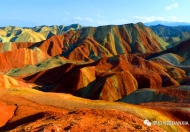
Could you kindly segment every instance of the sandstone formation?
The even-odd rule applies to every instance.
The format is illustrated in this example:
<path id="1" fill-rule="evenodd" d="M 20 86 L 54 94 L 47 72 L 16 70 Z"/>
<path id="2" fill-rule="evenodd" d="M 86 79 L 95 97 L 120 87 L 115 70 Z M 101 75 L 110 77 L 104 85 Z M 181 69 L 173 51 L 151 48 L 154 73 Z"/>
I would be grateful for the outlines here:
<path id="1" fill-rule="evenodd" d="M 189 121 L 189 114 L 190 91 L 189 84 L 190 68 L 189 39 L 174 44 L 170 44 L 164 41 L 155 34 L 150 28 L 145 26 L 141 23 L 136 24 L 114 25 L 95 27 L 84 27 L 82 28 L 78 25 L 73 25 L 64 29 L 64 26 L 41 26 L 27 29 L 25 28 L 11 27 L 1 28 L 0 33 L 4 41 L 0 43 L 0 111 L 7 116 L 0 119 L 0 131 L 76 131 L 80 130 L 103 131 L 182 131 L 190 131 L 189 125 L 185 126 L 162 126 L 156 125 L 148 126 L 143 124 L 143 120 L 147 119 L 152 123 L 156 120 L 160 120 Z"/>

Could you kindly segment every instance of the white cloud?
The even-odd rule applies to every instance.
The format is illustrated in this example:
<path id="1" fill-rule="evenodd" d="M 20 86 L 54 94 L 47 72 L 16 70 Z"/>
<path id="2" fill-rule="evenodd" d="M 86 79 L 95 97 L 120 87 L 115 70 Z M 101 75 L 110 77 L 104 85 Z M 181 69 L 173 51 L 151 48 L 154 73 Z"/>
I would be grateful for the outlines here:
<path id="1" fill-rule="evenodd" d="M 80 21 L 87 21 L 91 22 L 94 21 L 90 18 L 84 18 L 77 16 L 79 17 L 73 17 L 73 19 Z"/>
<path id="2" fill-rule="evenodd" d="M 91 22 L 92 22 L 92 19 L 90 18 L 85 18 L 83 19 Z"/>
<path id="3" fill-rule="evenodd" d="M 181 17 L 173 16 L 160 17 L 156 16 L 133 16 L 133 19 L 135 19 L 135 22 L 146 22 L 161 21 L 176 22 L 180 22 L 184 21 L 184 19 L 181 15 Z"/>
<path id="4" fill-rule="evenodd" d="M 80 17 L 73 17 L 73 19 L 78 20 L 84 20 Z"/>
<path id="5" fill-rule="evenodd" d="M 178 3 L 173 3 L 175 4 L 171 5 L 173 7 L 178 7 Z"/>
<path id="6" fill-rule="evenodd" d="M 96 14 L 96 16 L 100 18 L 104 18 L 105 17 L 99 14 Z"/>
<path id="7" fill-rule="evenodd" d="M 172 4 L 168 6 L 165 7 L 166 10 L 171 10 L 173 8 L 177 8 L 178 7 L 178 3 L 173 3 L 175 4 Z"/>
<path id="8" fill-rule="evenodd" d="M 164 8 L 167 10 L 171 10 L 172 9 L 171 6 L 168 6 Z"/>
<path id="9" fill-rule="evenodd" d="M 176 16 L 167 16 L 168 19 L 172 22 L 182 22 L 183 21 L 183 17 L 180 17 L 180 18 Z"/>
<path id="10" fill-rule="evenodd" d="M 149 16 L 134 16 L 132 17 L 138 21 L 145 22 L 150 22 L 160 20 L 158 21 L 162 21 L 165 19 L 163 17 Z"/>
<path id="11" fill-rule="evenodd" d="M 69 15 L 70 13 L 69 12 L 65 12 L 65 14 Z"/>
<path id="12" fill-rule="evenodd" d="M 70 19 L 63 18 L 62 20 L 64 21 L 68 21 Z"/>
<path id="13" fill-rule="evenodd" d="M 178 17 L 176 16 L 168 16 L 168 18 L 172 20 L 173 21 L 179 20 L 178 19 Z"/>

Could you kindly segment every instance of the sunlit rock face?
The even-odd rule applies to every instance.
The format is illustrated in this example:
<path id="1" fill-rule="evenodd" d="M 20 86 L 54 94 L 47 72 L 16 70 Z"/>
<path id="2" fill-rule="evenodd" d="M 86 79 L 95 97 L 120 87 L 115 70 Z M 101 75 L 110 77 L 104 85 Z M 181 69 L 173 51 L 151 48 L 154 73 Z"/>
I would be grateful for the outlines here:
<path id="1" fill-rule="evenodd" d="M 149 127 L 143 123 L 143 119 L 156 120 L 189 120 L 189 110 L 190 95 L 189 80 L 190 70 L 189 66 L 190 62 L 189 45 L 190 40 L 186 40 L 177 44 L 171 45 L 160 38 L 149 28 L 140 23 L 136 24 L 114 25 L 95 27 L 81 27 L 77 25 L 70 26 L 71 30 L 62 26 L 54 26 L 50 27 L 46 26 L 24 29 L 16 27 L 10 27 L 2 28 L 0 32 L 0 39 L 4 41 L 0 43 L 0 103 L 2 110 L 0 109 L 6 116 L 0 119 L 0 131 L 24 131 L 22 126 L 28 131 L 77 131 L 79 128 L 84 131 L 88 128 L 97 131 L 102 130 L 104 125 L 109 127 L 104 127 L 105 131 L 110 131 L 114 129 L 129 131 L 149 131 L 147 130 L 156 131 L 186 131 L 190 130 L 189 126 L 174 126 L 170 127 L 164 126 L 153 126 Z M 139 104 L 138 106 L 131 104 Z M 128 122 L 128 127 L 125 127 Z"/>

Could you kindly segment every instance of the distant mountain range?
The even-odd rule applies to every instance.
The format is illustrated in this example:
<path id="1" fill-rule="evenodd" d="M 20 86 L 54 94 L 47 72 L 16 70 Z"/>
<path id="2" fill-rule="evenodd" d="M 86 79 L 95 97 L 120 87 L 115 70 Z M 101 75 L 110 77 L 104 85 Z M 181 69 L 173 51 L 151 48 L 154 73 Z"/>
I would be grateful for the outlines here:
<path id="1" fill-rule="evenodd" d="M 6 27 L 0 28 L 0 32 L 3 42 L 0 43 L 0 118 L 0 132 L 13 131 L 84 131 L 88 130 L 95 131 L 152 131 L 185 132 L 190 131 L 190 126 L 168 125 L 155 125 L 149 126 L 142 122 L 146 119 L 152 121 L 186 121 L 190 122 L 190 51 L 190 26 L 183 26 L 171 27 L 160 25 L 147 27 L 142 23 L 135 24 L 115 25 L 111 25 L 95 27 L 82 27 L 78 24 L 69 26 L 39 26 L 32 28 Z M 177 37 L 178 44 L 173 44 L 163 41 L 164 37 L 173 38 Z M 109 125 L 111 129 L 107 129 Z M 183 41 L 184 38 L 188 40 Z"/>
<path id="2" fill-rule="evenodd" d="M 190 25 L 188 26 L 189 25 L 184 26 L 186 25 L 182 26 L 174 26 L 174 27 L 162 25 L 158 25 L 154 26 L 150 26 L 150 27 L 153 31 L 156 34 L 160 37 L 165 41 L 171 44 L 177 42 L 184 41 L 182 40 L 189 39 L 190 37 Z"/>
<path id="3" fill-rule="evenodd" d="M 77 24 L 72 24 L 68 26 L 61 25 L 57 26 L 59 25 L 48 26 L 46 25 L 31 27 L 22 27 L 14 26 L 0 27 L 0 42 L 39 42 L 47 39 L 54 35 L 59 35 L 64 33 L 70 30 L 75 30 L 84 28 L 85 29 L 89 29 L 89 30 L 93 27 L 82 27 L 81 25 Z M 182 41 L 186 39 L 190 38 L 190 27 L 189 23 L 181 22 L 177 22 L 157 21 L 153 21 L 155 22 L 145 23 L 145 25 L 146 25 L 157 35 L 162 38 L 166 42 L 171 44 L 177 42 Z M 112 25 L 107 25 L 109 26 L 104 26 L 105 27 L 109 27 Z M 98 27 L 98 28 L 102 27 L 102 26 Z"/>
<path id="4" fill-rule="evenodd" d="M 82 26 L 78 24 L 71 24 L 73 25 L 66 26 L 62 25 L 58 26 L 56 25 L 50 26 L 42 25 L 44 26 L 26 27 L 20 27 L 14 26 L 0 27 L 0 42 L 39 42 L 47 39 L 54 35 L 62 34 L 70 30 L 82 29 Z"/>
<path id="5" fill-rule="evenodd" d="M 155 21 L 151 22 L 143 23 L 147 26 L 152 26 L 159 25 L 172 26 L 179 26 L 190 25 L 190 23 L 184 22 L 176 22 L 162 21 Z"/>

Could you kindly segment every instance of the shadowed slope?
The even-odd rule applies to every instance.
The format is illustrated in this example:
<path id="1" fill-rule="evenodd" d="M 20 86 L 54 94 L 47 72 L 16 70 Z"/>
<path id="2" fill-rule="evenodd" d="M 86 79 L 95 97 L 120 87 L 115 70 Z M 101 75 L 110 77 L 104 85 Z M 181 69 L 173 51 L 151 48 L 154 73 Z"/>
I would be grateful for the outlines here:
<path id="1" fill-rule="evenodd" d="M 177 79 L 179 83 L 188 76 L 190 75 L 189 72 L 189 60 L 190 56 L 189 51 L 190 46 L 189 48 L 190 39 L 189 39 L 185 41 L 184 41 L 173 47 L 166 50 L 162 51 L 158 53 L 152 54 L 147 56 L 146 59 L 150 59 L 158 63 L 165 65 L 168 70 L 168 74 L 170 74 L 173 78 Z"/>
<path id="2" fill-rule="evenodd" d="M 165 49 L 168 44 L 166 43 L 157 36 L 147 27 L 145 27 L 142 23 L 139 23 L 135 24 L 129 24 L 117 26 L 110 25 L 106 26 L 101 26 L 96 28 L 92 27 L 87 27 L 80 30 L 73 34 L 73 30 L 70 34 L 72 37 L 69 38 L 66 44 L 67 45 L 64 50 L 63 55 L 63 56 L 68 57 L 71 59 L 71 56 L 75 55 L 74 56 L 73 60 L 84 59 L 82 60 L 88 59 L 87 56 L 88 57 L 94 60 L 98 60 L 96 59 L 105 55 L 110 56 L 126 53 L 152 53 L 161 51 Z M 81 55 L 85 56 L 85 58 L 76 58 L 77 56 L 81 56 Z M 102 54 L 102 50 L 103 52 L 105 54 Z M 98 51 L 99 53 L 96 52 Z"/>
<path id="3" fill-rule="evenodd" d="M 176 87 L 176 86 L 174 87 L 169 87 L 157 89 L 148 89 L 148 88 L 137 90 L 131 93 L 130 95 L 126 96 L 120 100 L 118 101 L 123 102 L 129 103 L 136 104 L 137 104 L 149 102 L 157 102 L 161 101 L 176 102 L 186 103 L 190 102 L 190 87 L 188 86 L 180 86 Z"/>
<path id="4" fill-rule="evenodd" d="M 6 75 L 14 77 L 19 77 L 17 78 L 21 77 L 28 76 L 37 72 L 48 69 L 55 67 L 61 66 L 62 65 L 66 63 L 74 63 L 74 64 L 78 62 L 71 62 L 64 58 L 65 57 L 56 56 L 55 57 L 49 58 L 35 65 L 29 64 L 23 67 L 19 68 L 14 68 L 6 72 Z"/>
<path id="5" fill-rule="evenodd" d="M 63 43 L 63 36 L 53 35 L 55 36 L 53 36 L 46 40 L 38 43 L 34 44 L 28 48 L 32 48 L 32 49 L 36 47 L 37 47 L 46 54 L 50 56 L 54 56 L 58 55 L 62 53 Z"/>
<path id="6" fill-rule="evenodd" d="M 181 57 L 185 58 L 185 59 L 190 57 L 190 53 L 188 51 L 190 48 L 190 44 L 189 46 L 190 40 L 189 38 L 188 40 L 184 41 L 179 44 L 168 49 L 154 54 L 151 54 L 145 58 L 148 59 L 149 59 L 160 56 L 161 55 L 163 55 L 167 53 L 171 53 L 176 54 Z"/>
<path id="7" fill-rule="evenodd" d="M 136 24 L 129 24 L 117 26 L 111 26 L 113 25 L 105 26 L 101 26 L 96 28 L 92 27 L 87 27 L 80 30 L 73 31 L 73 30 L 69 31 L 62 35 L 55 35 L 44 41 L 36 43 L 1 43 L 0 48 L 2 52 L 10 51 L 14 51 L 15 49 L 24 48 L 35 49 L 39 49 L 45 54 L 53 57 L 57 55 L 61 55 L 72 61 L 92 61 L 97 60 L 104 57 L 109 57 L 120 54 L 125 53 L 151 53 L 158 52 L 162 50 L 166 49 L 167 44 L 159 38 L 147 27 L 145 27 L 141 22 Z"/>
<path id="8" fill-rule="evenodd" d="M 43 90 L 59 92 L 72 93 L 79 96 L 88 98 L 93 99 L 99 99 L 103 98 L 106 100 L 114 101 L 129 93 L 137 88 L 137 84 L 135 79 L 131 80 L 127 80 L 127 78 L 131 78 L 133 76 L 128 72 L 121 72 L 123 73 L 112 72 L 108 73 L 100 70 L 98 73 L 99 68 L 92 65 L 93 66 L 88 66 L 82 65 L 84 66 L 79 66 L 72 64 L 65 64 L 65 65 L 45 71 L 41 72 L 38 73 L 24 79 L 32 83 L 32 82 L 42 86 Z M 75 83 L 72 83 L 71 80 L 75 80 Z M 127 88 L 123 90 L 119 88 L 123 88 L 125 87 Z M 110 91 L 110 94 L 107 94 L 107 91 Z M 125 78 L 121 78 L 125 76 Z M 126 80 L 122 80 L 125 79 L 126 77 Z"/>
<path id="9" fill-rule="evenodd" d="M 138 88 L 160 88 L 163 86 L 178 86 L 179 84 L 172 78 L 166 73 L 166 69 L 159 65 L 155 63 L 150 61 L 150 62 L 143 59 L 134 55 L 128 55 L 122 54 L 124 55 L 120 55 L 108 58 L 103 58 L 99 60 L 92 63 L 76 65 L 77 64 L 67 64 L 47 70 L 42 71 L 33 75 L 24 78 L 27 82 L 34 83 L 42 87 L 41 90 L 58 92 L 71 93 L 78 96 L 91 99 L 101 99 L 105 100 L 114 101 L 118 100 L 134 91 Z M 75 83 L 72 83 L 74 79 Z"/>
<path id="10" fill-rule="evenodd" d="M 98 131 L 102 129 L 109 130 L 113 130 L 115 129 L 119 131 L 121 130 L 132 131 L 143 131 L 148 129 L 154 131 L 164 131 L 162 130 L 171 131 L 187 131 L 186 127 L 180 126 L 155 126 L 153 125 L 149 127 L 143 124 L 143 120 L 146 119 L 150 120 L 151 122 L 155 120 L 160 121 L 165 121 L 174 119 L 172 116 L 167 117 L 163 114 L 151 109 L 145 107 L 137 106 L 129 104 L 108 102 L 100 101 L 92 101 L 75 97 L 65 94 L 60 94 L 50 93 L 44 93 L 30 89 L 31 90 L 23 88 L 24 89 L 12 89 L 11 93 L 10 95 L 10 90 L 1 91 L 2 95 L 1 101 L 6 102 L 10 104 L 16 104 L 17 108 L 15 112 L 16 113 L 9 121 L 1 130 L 5 131 L 10 129 L 20 131 L 24 125 L 25 129 L 30 131 L 33 130 L 40 131 L 38 130 L 58 129 L 67 131 L 72 130 L 86 129 L 86 126 L 93 131 Z M 113 128 L 113 126 L 117 126 L 118 128 Z M 51 121 L 54 125 L 54 126 L 50 124 Z M 120 123 L 120 127 L 116 125 Z M 96 124 L 96 127 L 92 126 Z M 127 125 L 129 127 L 123 127 Z M 109 122 L 106 120 L 109 119 Z"/>
<path id="11" fill-rule="evenodd" d="M 51 38 L 37 43 L 0 43 L 0 66 L 1 74 L 6 74 L 0 76 L 0 82 L 1 86 L 0 93 L 0 104 L 5 111 L 7 108 L 7 117 L 0 119 L 0 125 L 5 126 L 0 131 L 76 131 L 80 130 L 105 131 L 163 131 L 163 129 L 167 131 L 182 131 L 184 132 L 190 130 L 189 126 L 174 126 L 170 125 L 156 126 L 153 125 L 149 127 L 143 124 L 143 120 L 147 119 L 151 122 L 155 121 L 184 120 L 189 120 L 189 106 L 185 105 L 190 102 L 190 90 L 188 86 L 180 86 L 180 84 L 188 85 L 190 72 L 188 66 L 189 62 L 188 45 L 189 41 L 185 41 L 167 50 L 168 44 L 164 42 L 149 29 L 140 23 L 135 24 L 129 24 L 116 26 L 112 25 L 96 27 L 86 27 L 79 30 L 73 30 L 63 34 L 51 36 L 54 33 L 58 33 L 58 27 L 54 26 L 51 32 L 47 26 L 33 28 L 38 34 L 42 32 Z M 14 27 L 7 27 L 7 31 L 16 30 L 7 36 L 23 34 L 23 31 Z M 169 109 L 164 110 L 165 106 L 158 109 L 160 101 L 167 101 Z M 113 101 L 120 101 L 137 104 L 142 103 L 147 103 L 144 105 L 134 105 Z M 149 105 L 150 102 L 157 102 L 157 106 Z M 168 102 L 175 102 L 175 105 Z M 172 106 L 178 106 L 176 109 Z M 37 91 L 38 89 L 45 92 Z M 109 102 L 101 101 L 102 99 Z M 74 95 L 79 97 L 71 96 Z M 151 107 L 152 109 L 146 108 Z"/>

